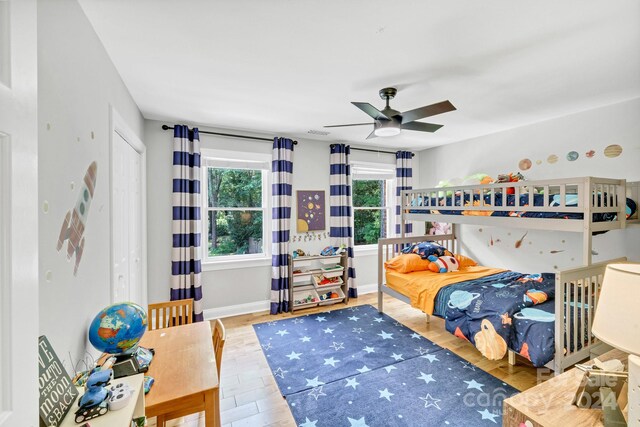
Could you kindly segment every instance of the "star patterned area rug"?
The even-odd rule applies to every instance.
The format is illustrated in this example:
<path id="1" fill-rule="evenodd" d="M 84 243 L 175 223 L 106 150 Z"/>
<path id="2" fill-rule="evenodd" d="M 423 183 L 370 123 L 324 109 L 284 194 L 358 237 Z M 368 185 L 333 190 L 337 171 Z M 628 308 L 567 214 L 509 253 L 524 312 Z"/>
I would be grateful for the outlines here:
<path id="1" fill-rule="evenodd" d="M 517 390 L 415 332 L 370 305 L 365 305 L 253 325 L 254 329 L 282 395 L 286 398 L 297 424 L 302 427 L 345 426 L 351 427 L 426 426 L 493 426 L 502 424 L 502 401 L 518 392 Z"/>

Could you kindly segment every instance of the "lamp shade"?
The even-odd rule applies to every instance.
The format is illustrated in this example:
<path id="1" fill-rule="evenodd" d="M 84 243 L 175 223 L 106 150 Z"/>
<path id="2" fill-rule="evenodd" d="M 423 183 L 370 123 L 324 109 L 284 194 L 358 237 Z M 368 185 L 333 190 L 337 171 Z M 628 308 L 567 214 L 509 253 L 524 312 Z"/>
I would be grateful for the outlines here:
<path id="1" fill-rule="evenodd" d="M 610 264 L 606 267 L 600 295 L 597 300 L 597 304 L 592 329 L 593 334 L 604 342 L 627 353 L 640 355 L 640 308 L 637 304 L 640 300 L 640 264 L 628 263 L 630 264 Z"/>

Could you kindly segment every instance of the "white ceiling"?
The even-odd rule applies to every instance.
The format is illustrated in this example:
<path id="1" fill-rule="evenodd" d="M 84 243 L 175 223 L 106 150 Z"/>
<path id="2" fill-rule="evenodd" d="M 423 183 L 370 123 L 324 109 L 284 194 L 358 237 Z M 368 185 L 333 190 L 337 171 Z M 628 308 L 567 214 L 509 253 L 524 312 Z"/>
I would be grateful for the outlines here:
<path id="1" fill-rule="evenodd" d="M 405 1 L 351 0 L 79 0 L 145 118 L 152 119 L 283 136 L 417 150 L 476 137 L 633 98 L 640 97 L 640 2 L 636 0 L 597 1 L 571 0 L 515 1 L 511 0 Z M 309 135 L 308 130 L 323 130 L 323 125 L 369 122 L 369 117 L 349 101 L 369 102 L 381 110 L 384 105 L 377 92 L 390 85 L 400 90 L 390 105 L 400 112 L 448 99 L 458 110 L 421 120 L 446 125 L 435 133 L 404 131 L 397 137 L 365 140 L 373 127 L 332 128 L 327 136 Z"/>

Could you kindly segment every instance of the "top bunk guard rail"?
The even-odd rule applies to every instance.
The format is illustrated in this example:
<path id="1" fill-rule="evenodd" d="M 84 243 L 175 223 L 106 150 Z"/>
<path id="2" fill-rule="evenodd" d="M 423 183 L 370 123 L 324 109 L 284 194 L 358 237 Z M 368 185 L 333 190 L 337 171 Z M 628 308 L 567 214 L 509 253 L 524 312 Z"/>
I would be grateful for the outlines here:
<path id="1" fill-rule="evenodd" d="M 526 181 L 406 190 L 402 192 L 402 221 L 411 220 L 491 225 L 537 229 L 582 232 L 589 232 L 626 228 L 626 180 L 591 177 L 574 178 L 533 181 Z M 521 217 L 522 212 L 582 214 L 582 219 Z M 617 215 L 614 221 L 593 222 L 592 214 L 611 213 Z M 529 205 L 529 201 L 534 200 L 536 194 L 543 194 L 540 206 Z M 508 216 L 490 216 L 495 212 L 507 212 Z M 505 196 L 512 196 L 513 205 L 507 205 L 509 197 Z M 441 210 L 456 212 L 457 214 L 440 213 Z M 526 203 L 522 203 L 521 196 L 526 196 Z"/>

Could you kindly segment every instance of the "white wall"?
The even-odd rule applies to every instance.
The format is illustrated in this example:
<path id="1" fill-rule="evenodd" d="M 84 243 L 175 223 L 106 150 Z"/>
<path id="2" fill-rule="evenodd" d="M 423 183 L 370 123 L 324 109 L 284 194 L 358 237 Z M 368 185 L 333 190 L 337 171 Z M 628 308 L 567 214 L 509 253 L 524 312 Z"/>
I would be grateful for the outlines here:
<path id="1" fill-rule="evenodd" d="M 175 124 L 146 120 L 145 125 L 145 136 L 147 145 L 148 211 L 148 293 L 149 303 L 169 299 L 170 280 L 171 218 L 171 191 L 172 131 L 161 130 L 162 124 Z M 221 270 L 203 271 L 203 306 L 212 316 L 229 312 L 220 308 L 248 304 L 247 309 L 269 309 L 265 302 L 269 297 L 271 271 L 269 262 L 257 267 L 244 267 L 241 263 L 235 268 Z M 302 190 L 324 190 L 327 204 L 329 200 L 329 143 L 311 140 L 299 140 L 294 150 L 293 191 Z M 201 147 L 264 153 L 271 153 L 271 143 L 201 134 Z M 377 280 L 376 256 L 356 253 L 357 285 L 374 284 Z M 322 248 L 336 243 L 322 233 L 323 238 L 290 243 L 290 250 L 301 248 L 308 253 L 318 254 Z M 350 159 L 372 162 L 396 163 L 394 155 L 363 152 L 353 150 Z M 292 236 L 298 236 L 295 229 L 295 220 L 292 220 Z M 329 229 L 329 211 L 327 206 L 327 234 Z M 199 126 L 200 130 L 217 130 Z M 253 135 L 269 138 L 273 135 Z M 292 217 L 296 215 L 294 207 Z"/>
<path id="2" fill-rule="evenodd" d="M 39 0 L 38 5 L 38 76 L 39 156 L 39 217 L 40 333 L 47 336 L 68 370 L 84 368 L 78 361 L 85 357 L 85 351 L 95 352 L 86 339 L 87 327 L 97 312 L 110 303 L 110 184 L 110 104 L 114 107 L 138 136 L 143 139 L 143 118 L 94 31 L 76 0 Z M 76 260 L 66 261 L 66 241 L 60 253 L 55 249 L 64 217 L 75 206 L 86 170 L 93 160 L 97 162 L 97 183 L 86 224 L 84 253 L 76 276 L 72 272 Z M 48 206 L 48 212 L 44 211 L 45 202 Z"/>
<path id="3" fill-rule="evenodd" d="M 419 157 L 421 175 L 420 188 L 434 187 L 441 180 L 464 177 L 477 173 L 487 173 L 495 178 L 499 173 L 518 172 L 520 159 L 528 158 L 534 163 L 530 170 L 520 172 L 529 180 L 585 176 L 624 178 L 630 181 L 640 181 L 640 98 L 629 101 L 469 140 L 450 145 L 422 151 Z M 515 249 L 515 243 L 527 230 L 511 229 L 468 225 L 461 227 L 463 240 L 470 254 L 485 264 L 522 271 L 541 270 L 547 271 L 581 264 L 582 242 L 579 233 L 556 233 L 541 231 L 529 231 L 521 248 Z M 599 255 L 593 257 L 594 262 L 607 260 L 619 256 L 626 256 L 637 261 L 640 257 L 640 227 L 625 229 L 594 237 L 593 248 Z M 614 158 L 605 157 L 602 150 L 610 144 L 620 144 L 623 149 L 622 155 Z M 571 163 L 565 155 L 574 149 L 581 156 Z M 547 157 L 556 154 L 559 160 L 554 164 L 548 163 Z M 584 153 L 593 149 L 596 154 L 588 159 Z M 564 251 L 555 253 L 549 251 Z"/>

